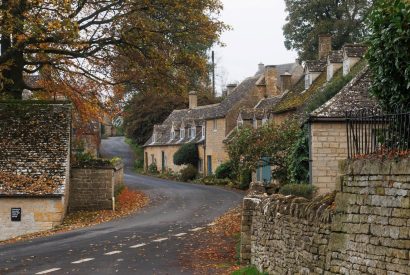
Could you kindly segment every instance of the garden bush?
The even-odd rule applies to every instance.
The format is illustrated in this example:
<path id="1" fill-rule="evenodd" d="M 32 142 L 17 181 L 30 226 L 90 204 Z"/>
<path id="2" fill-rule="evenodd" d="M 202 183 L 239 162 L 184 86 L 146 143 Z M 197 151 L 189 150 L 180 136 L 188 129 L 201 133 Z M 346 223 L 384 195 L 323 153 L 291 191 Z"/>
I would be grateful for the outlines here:
<path id="1" fill-rule="evenodd" d="M 156 165 L 157 164 L 153 163 L 149 165 L 148 168 L 148 173 L 151 174 L 158 174 L 158 170 Z"/>
<path id="2" fill-rule="evenodd" d="M 246 170 L 246 169 L 242 171 L 241 170 L 240 180 L 239 189 L 245 190 L 248 189 L 250 184 L 252 180 L 252 172 L 250 170 Z"/>
<path id="3" fill-rule="evenodd" d="M 215 172 L 215 177 L 219 179 L 232 179 L 233 177 L 233 171 L 232 162 L 230 161 L 226 161 L 228 162 L 223 163 L 219 166 L 217 168 Z"/>
<path id="4" fill-rule="evenodd" d="M 302 197 L 309 199 L 313 198 L 314 195 L 316 190 L 314 186 L 310 184 L 287 184 L 280 188 L 279 193 L 285 195 L 292 195 Z"/>
<path id="5" fill-rule="evenodd" d="M 184 168 L 180 171 L 180 176 L 181 180 L 185 182 L 193 180 L 197 177 L 198 173 L 197 168 L 190 164 Z"/>
<path id="6" fill-rule="evenodd" d="M 197 144 L 190 143 L 189 144 L 185 144 L 180 147 L 178 151 L 174 154 L 173 160 L 175 165 L 187 165 L 191 164 L 192 166 L 196 166 L 198 163 L 198 149 L 196 145 Z"/>

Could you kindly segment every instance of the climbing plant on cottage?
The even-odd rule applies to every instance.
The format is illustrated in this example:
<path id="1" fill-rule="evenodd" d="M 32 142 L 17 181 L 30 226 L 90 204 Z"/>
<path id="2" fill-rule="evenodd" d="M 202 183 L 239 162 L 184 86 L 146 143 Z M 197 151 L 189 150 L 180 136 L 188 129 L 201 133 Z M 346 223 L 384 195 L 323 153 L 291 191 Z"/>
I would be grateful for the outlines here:
<path id="1" fill-rule="evenodd" d="M 249 128 L 245 127 L 236 131 L 228 143 L 227 149 L 231 160 L 233 168 L 237 175 L 242 171 L 246 170 L 255 171 L 258 166 L 272 166 L 272 177 L 286 184 L 289 180 L 287 163 L 287 157 L 290 153 L 291 149 L 298 137 L 300 130 L 299 124 L 294 120 L 290 119 L 281 124 L 269 123 L 257 129 Z"/>

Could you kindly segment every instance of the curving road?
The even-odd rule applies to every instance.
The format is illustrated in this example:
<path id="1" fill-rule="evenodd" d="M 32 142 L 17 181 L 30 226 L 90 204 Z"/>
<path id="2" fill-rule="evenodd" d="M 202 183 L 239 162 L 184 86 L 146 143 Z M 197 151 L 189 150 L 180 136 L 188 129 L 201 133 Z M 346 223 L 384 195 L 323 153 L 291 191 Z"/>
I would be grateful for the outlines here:
<path id="1" fill-rule="evenodd" d="M 184 269 L 181 265 L 180 252 L 186 244 L 195 245 L 194 241 L 196 232 L 202 230 L 213 220 L 241 201 L 243 194 L 216 187 L 189 184 L 164 180 L 138 175 L 132 171 L 133 157 L 131 150 L 122 137 L 115 137 L 102 141 L 102 154 L 107 157 L 116 156 L 123 157 L 125 164 L 125 182 L 129 187 L 142 190 L 150 196 L 151 204 L 142 211 L 129 217 L 87 228 L 9 245 L 0 245 L 0 274 L 136 274 L 192 274 L 191 270 Z"/>

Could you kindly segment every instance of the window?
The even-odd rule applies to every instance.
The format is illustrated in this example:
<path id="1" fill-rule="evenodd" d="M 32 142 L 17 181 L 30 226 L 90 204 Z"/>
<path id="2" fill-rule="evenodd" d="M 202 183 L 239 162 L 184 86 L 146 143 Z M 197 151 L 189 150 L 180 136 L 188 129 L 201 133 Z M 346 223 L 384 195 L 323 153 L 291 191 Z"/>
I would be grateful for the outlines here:
<path id="1" fill-rule="evenodd" d="M 350 70 L 350 62 L 349 58 L 346 58 L 343 62 L 343 76 L 347 76 L 345 75 L 349 74 Z"/>
<path id="2" fill-rule="evenodd" d="M 201 128 L 202 134 L 202 138 L 205 138 L 205 125 L 202 125 L 202 130 Z"/>
<path id="3" fill-rule="evenodd" d="M 196 128 L 194 125 L 190 130 L 190 138 L 193 138 L 191 139 L 195 138 L 196 134 Z"/>
<path id="4" fill-rule="evenodd" d="M 309 74 L 305 74 L 305 89 L 308 89 L 310 87 L 311 83 L 311 75 Z"/>
<path id="5" fill-rule="evenodd" d="M 198 161 L 198 170 L 201 174 L 203 171 L 203 161 L 204 160 L 200 159 Z"/>
<path id="6" fill-rule="evenodd" d="M 154 144 L 157 140 L 157 135 L 155 132 L 153 135 L 153 142 Z"/>
<path id="7" fill-rule="evenodd" d="M 215 118 L 213 121 L 213 130 L 216 131 L 217 131 L 217 121 Z"/>
<path id="8" fill-rule="evenodd" d="M 243 120 L 238 120 L 237 123 L 237 127 L 239 128 L 243 126 Z"/>
<path id="9" fill-rule="evenodd" d="M 175 132 L 173 129 L 171 132 L 171 140 L 175 139 Z"/>
<path id="10" fill-rule="evenodd" d="M 180 139 L 184 139 L 185 137 L 185 130 L 186 129 L 182 128 L 180 130 Z"/>
<path id="11" fill-rule="evenodd" d="M 330 81 L 333 77 L 334 72 L 333 71 L 333 64 L 329 64 L 327 67 L 327 81 Z"/>
<path id="12" fill-rule="evenodd" d="M 255 117 L 253 120 L 253 128 L 256 129 L 257 129 L 258 125 L 257 120 Z"/>

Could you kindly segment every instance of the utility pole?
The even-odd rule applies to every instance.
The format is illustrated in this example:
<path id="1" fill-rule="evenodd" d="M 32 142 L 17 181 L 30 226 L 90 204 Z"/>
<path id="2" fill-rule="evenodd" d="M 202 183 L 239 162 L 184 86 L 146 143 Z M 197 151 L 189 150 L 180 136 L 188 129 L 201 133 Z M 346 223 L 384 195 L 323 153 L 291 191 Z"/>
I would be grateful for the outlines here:
<path id="1" fill-rule="evenodd" d="M 216 97 L 215 84 L 215 55 L 213 50 L 212 52 L 212 86 L 213 84 L 212 89 L 212 94 L 214 98 Z"/>

